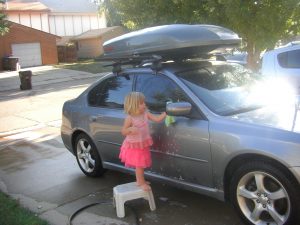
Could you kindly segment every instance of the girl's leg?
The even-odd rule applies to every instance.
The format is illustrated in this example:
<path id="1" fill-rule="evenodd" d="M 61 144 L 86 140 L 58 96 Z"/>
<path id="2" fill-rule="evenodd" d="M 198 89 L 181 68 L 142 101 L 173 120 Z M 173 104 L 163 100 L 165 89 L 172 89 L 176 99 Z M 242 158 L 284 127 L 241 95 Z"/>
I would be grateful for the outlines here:
<path id="1" fill-rule="evenodd" d="M 144 168 L 137 167 L 135 170 L 136 175 L 137 185 L 141 186 L 143 190 L 148 191 L 151 189 L 151 188 L 145 180 L 144 177 Z"/>

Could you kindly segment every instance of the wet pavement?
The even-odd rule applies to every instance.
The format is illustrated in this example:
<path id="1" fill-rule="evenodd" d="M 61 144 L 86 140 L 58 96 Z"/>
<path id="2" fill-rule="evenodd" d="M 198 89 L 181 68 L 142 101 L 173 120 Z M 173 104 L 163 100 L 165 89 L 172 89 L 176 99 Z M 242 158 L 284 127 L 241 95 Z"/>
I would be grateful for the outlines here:
<path id="1" fill-rule="evenodd" d="M 112 171 L 107 171 L 102 178 L 88 178 L 80 171 L 75 158 L 64 146 L 60 137 L 61 109 L 63 102 L 77 96 L 94 81 L 102 75 L 68 70 L 57 69 L 50 67 L 33 68 L 32 90 L 20 91 L 18 74 L 14 72 L 0 73 L 0 190 L 19 200 L 20 204 L 34 212 L 38 216 L 46 220 L 52 225 L 62 225 L 69 224 L 70 217 L 79 209 L 90 204 L 95 204 L 77 213 L 71 224 L 106 225 L 133 224 L 150 225 L 154 224 L 161 225 L 243 225 L 230 205 L 208 197 L 162 184 L 153 181 L 151 185 L 153 190 L 157 209 L 152 212 L 145 200 L 136 200 L 126 203 L 126 218 L 118 218 L 112 204 L 112 188 L 117 185 L 134 181 L 134 177 L 130 175 Z"/>

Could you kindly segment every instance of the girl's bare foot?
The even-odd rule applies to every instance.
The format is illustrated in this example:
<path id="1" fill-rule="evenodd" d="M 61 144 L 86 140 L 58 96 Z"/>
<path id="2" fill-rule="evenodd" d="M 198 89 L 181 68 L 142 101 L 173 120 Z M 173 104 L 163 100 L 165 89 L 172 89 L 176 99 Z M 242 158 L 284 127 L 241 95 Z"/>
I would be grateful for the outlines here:
<path id="1" fill-rule="evenodd" d="M 137 183 L 137 185 L 141 187 L 144 191 L 150 191 L 151 189 L 150 184 L 149 186 L 149 182 L 144 182 L 146 183 L 140 183 L 142 184 Z"/>
<path id="2" fill-rule="evenodd" d="M 146 183 L 145 183 L 141 185 L 141 188 L 145 191 L 150 191 L 151 189 L 150 185 L 149 185 Z"/>
<path id="3" fill-rule="evenodd" d="M 145 183 L 140 183 L 136 182 L 138 186 L 140 186 L 144 184 Z M 145 181 L 146 184 L 150 185 L 151 183 L 149 181 Z"/>

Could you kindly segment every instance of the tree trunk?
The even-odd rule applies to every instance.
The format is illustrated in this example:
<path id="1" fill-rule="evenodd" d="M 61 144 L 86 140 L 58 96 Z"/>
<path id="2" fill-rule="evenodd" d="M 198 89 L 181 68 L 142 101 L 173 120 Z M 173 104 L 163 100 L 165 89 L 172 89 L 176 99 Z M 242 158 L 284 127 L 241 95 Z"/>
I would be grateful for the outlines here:
<path id="1" fill-rule="evenodd" d="M 247 51 L 248 55 L 247 60 L 247 67 L 252 70 L 254 71 L 258 71 L 260 63 L 259 64 L 260 56 L 260 52 L 259 50 L 255 48 L 255 46 L 254 42 L 248 41 L 247 44 Z"/>

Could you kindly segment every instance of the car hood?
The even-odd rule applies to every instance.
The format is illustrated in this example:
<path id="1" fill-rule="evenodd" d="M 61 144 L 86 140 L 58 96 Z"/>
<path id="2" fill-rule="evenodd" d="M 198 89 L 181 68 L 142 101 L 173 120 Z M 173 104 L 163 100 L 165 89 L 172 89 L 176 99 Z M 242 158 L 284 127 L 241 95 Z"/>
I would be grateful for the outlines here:
<path id="1" fill-rule="evenodd" d="M 276 107 L 272 106 L 274 107 L 264 107 L 259 109 L 244 113 L 238 114 L 231 116 L 229 116 L 233 119 L 240 121 L 256 124 L 277 128 L 289 131 L 292 131 L 300 133 L 300 110 L 296 110 L 296 106 L 280 107 Z"/>

